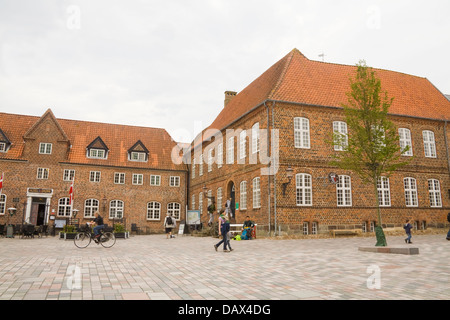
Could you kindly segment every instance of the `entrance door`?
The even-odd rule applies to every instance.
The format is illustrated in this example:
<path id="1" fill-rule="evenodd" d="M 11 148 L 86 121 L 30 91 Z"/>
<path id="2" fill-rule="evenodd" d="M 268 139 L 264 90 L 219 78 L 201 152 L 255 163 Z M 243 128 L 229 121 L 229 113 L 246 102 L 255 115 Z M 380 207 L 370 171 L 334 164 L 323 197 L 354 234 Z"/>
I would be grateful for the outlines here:
<path id="1" fill-rule="evenodd" d="M 38 208 L 37 219 L 36 224 L 37 226 L 44 225 L 45 217 L 46 205 L 41 203 L 39 205 L 38 203 Z"/>
<path id="2" fill-rule="evenodd" d="M 42 225 L 45 223 L 46 203 L 46 199 L 38 198 L 33 198 L 33 201 L 31 206 L 30 223 L 36 225 Z"/>

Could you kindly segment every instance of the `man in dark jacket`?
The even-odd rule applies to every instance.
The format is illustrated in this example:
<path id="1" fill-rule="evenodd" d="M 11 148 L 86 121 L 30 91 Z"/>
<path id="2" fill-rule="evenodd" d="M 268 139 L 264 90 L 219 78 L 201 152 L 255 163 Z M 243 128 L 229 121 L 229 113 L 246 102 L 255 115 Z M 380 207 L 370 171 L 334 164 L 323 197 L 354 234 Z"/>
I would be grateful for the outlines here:
<path id="1" fill-rule="evenodd" d="M 104 228 L 104 224 L 102 216 L 101 217 L 98 211 L 97 211 L 94 213 L 95 217 L 93 221 L 96 225 L 93 229 L 95 238 L 98 238 L 99 236 L 100 230 Z"/>

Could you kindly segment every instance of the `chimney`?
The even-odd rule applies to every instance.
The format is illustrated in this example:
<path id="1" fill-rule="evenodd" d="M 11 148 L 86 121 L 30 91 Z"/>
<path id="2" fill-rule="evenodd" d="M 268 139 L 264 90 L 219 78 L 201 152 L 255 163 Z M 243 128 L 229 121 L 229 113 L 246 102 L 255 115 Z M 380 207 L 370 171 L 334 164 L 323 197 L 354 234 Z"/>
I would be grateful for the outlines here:
<path id="1" fill-rule="evenodd" d="M 236 96 L 237 92 L 231 91 L 225 91 L 225 94 L 224 107 Z"/>

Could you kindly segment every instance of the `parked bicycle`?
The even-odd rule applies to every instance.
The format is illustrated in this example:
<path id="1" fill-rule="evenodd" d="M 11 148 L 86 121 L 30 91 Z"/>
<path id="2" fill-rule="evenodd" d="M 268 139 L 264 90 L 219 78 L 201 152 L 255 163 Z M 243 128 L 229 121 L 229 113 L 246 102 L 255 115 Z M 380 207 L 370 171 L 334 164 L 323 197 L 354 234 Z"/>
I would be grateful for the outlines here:
<path id="1" fill-rule="evenodd" d="M 90 244 L 93 239 L 96 244 L 101 244 L 104 248 L 109 248 L 114 245 L 116 240 L 113 232 L 106 231 L 100 230 L 100 236 L 97 238 L 95 238 L 93 233 L 90 228 L 89 224 L 86 224 L 83 230 L 77 233 L 74 239 L 75 245 L 79 248 L 86 248 Z"/>

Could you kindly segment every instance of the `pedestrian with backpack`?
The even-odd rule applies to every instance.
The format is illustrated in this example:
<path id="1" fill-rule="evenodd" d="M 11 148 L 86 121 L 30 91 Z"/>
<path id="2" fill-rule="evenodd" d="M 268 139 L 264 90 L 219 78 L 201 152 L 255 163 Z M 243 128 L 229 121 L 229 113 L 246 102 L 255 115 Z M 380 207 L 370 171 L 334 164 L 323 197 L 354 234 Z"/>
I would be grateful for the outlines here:
<path id="1" fill-rule="evenodd" d="M 449 229 L 446 239 L 450 241 L 450 229 Z M 447 216 L 447 219 L 449 223 L 450 221 L 450 211 Z"/>
<path id="2" fill-rule="evenodd" d="M 176 221 L 172 216 L 172 214 L 167 213 L 164 223 L 165 230 L 167 239 L 172 238 L 176 237 L 172 235 L 172 231 L 176 226 Z"/>

